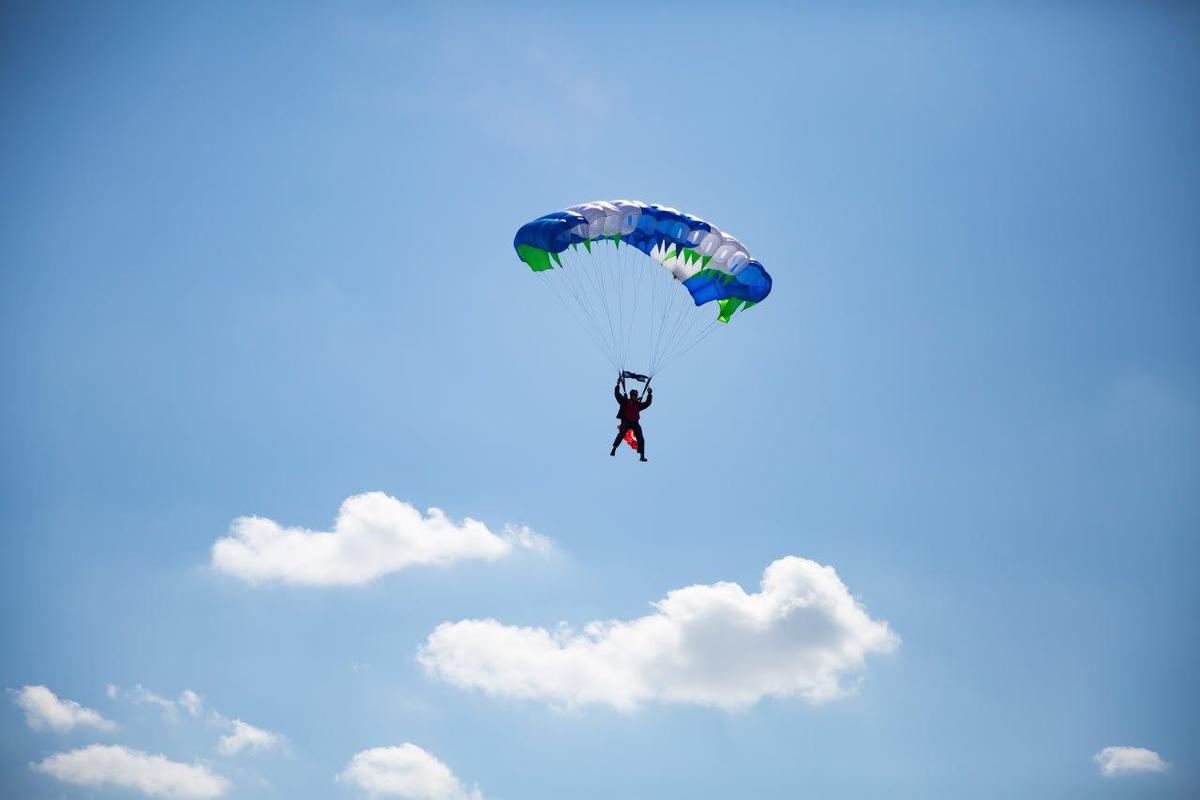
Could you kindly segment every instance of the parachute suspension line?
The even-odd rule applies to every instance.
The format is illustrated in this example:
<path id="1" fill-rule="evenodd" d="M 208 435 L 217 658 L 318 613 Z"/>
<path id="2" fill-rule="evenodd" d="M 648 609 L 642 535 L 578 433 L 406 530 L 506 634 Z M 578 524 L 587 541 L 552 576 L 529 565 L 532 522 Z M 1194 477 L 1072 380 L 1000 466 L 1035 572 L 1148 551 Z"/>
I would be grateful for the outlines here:
<path id="1" fill-rule="evenodd" d="M 658 265 L 650 264 L 647 269 L 653 270 L 647 278 L 649 285 L 649 300 L 646 310 L 646 318 L 647 328 L 646 333 L 647 355 L 654 352 L 654 339 L 655 331 L 654 320 L 658 319 L 659 299 L 659 280 Z M 650 372 L 650 362 L 646 361 L 646 371 Z"/>
<path id="2" fill-rule="evenodd" d="M 656 315 L 658 288 L 658 282 L 656 273 L 652 271 L 647 274 L 647 292 L 645 322 L 645 339 L 648 353 L 653 347 L 654 319 Z M 655 264 L 647 265 L 647 269 L 654 270 Z M 649 369 L 649 361 L 645 365 L 648 373 Z"/>
<path id="3" fill-rule="evenodd" d="M 625 353 L 622 360 L 624 361 L 627 357 L 632 343 L 634 326 L 641 293 L 642 280 L 644 273 L 644 265 L 639 266 L 632 257 L 626 257 L 630 267 L 636 274 L 636 284 L 633 294 L 633 307 L 630 316 L 628 328 L 626 332 L 625 345 Z"/>
<path id="4" fill-rule="evenodd" d="M 689 306 L 686 300 L 681 299 L 674 317 L 663 351 L 659 353 L 660 362 L 656 366 L 665 365 L 679 340 L 680 336 L 688 330 L 694 322 L 694 316 L 692 312 L 695 307 Z M 687 319 L 687 327 L 683 324 Z"/>
<path id="5" fill-rule="evenodd" d="M 684 326 L 680 335 L 676 338 L 675 343 L 662 358 L 662 365 L 664 366 L 675 361 L 711 332 L 715 327 L 719 318 L 711 317 L 701 313 L 691 315 Z"/>
<path id="6" fill-rule="evenodd" d="M 664 363 L 659 371 L 661 371 L 687 353 L 705 339 L 715 328 L 717 323 L 717 319 L 713 319 L 707 325 L 703 326 L 698 334 L 682 349 L 671 355 Z"/>
<path id="7" fill-rule="evenodd" d="M 652 374 L 653 354 L 657 346 L 659 327 L 658 323 L 666 299 L 663 290 L 663 274 L 661 266 L 656 263 L 651 267 L 652 271 L 650 280 L 652 288 L 651 303 L 648 316 L 650 328 L 649 333 L 649 347 L 648 356 L 649 360 L 646 365 L 648 373 Z"/>
<path id="8" fill-rule="evenodd" d="M 707 335 L 715 328 L 718 319 L 710 314 L 698 313 L 693 317 L 681 339 L 676 352 L 671 355 L 671 360 L 677 359 L 699 339 Z"/>
<path id="9" fill-rule="evenodd" d="M 625 276 L 622 254 L 614 240 L 615 250 L 615 263 L 617 283 L 618 316 L 617 337 L 617 347 L 621 368 L 624 369 L 626 365 L 625 351 L 623 335 L 624 327 L 624 296 Z"/>
<path id="10" fill-rule="evenodd" d="M 646 315 L 646 300 L 642 295 L 643 284 L 647 282 L 647 271 L 654 269 L 653 264 L 647 264 L 647 255 L 636 249 L 630 248 L 630 251 L 625 253 L 625 262 L 629 269 L 634 275 L 634 309 L 629 316 L 629 329 L 625 331 L 625 348 L 626 354 L 633 347 L 635 339 L 638 335 L 636 327 L 638 308 L 642 307 L 642 316 Z M 642 368 L 647 365 L 637 365 Z"/>
<path id="11" fill-rule="evenodd" d="M 585 306 L 592 315 L 595 322 L 597 336 L 605 345 L 610 354 L 609 359 L 620 367 L 619 358 L 612 333 L 611 318 L 606 314 L 602 321 L 599 316 L 601 309 L 608 310 L 601 276 L 598 267 L 595 254 L 576 253 L 571 262 L 579 266 L 581 295 L 585 298 Z"/>
<path id="12" fill-rule="evenodd" d="M 586 260 L 573 255 L 565 257 L 564 268 L 552 270 L 551 275 L 555 272 L 561 273 L 561 279 L 570 289 L 595 325 L 598 333 L 601 327 L 593 309 L 591 301 L 590 281 L 588 276 Z"/>
<path id="13" fill-rule="evenodd" d="M 590 251 L 583 245 L 566 249 L 554 255 L 552 269 L 537 272 L 540 279 L 616 370 L 635 369 L 653 377 L 695 347 L 717 326 L 718 318 L 711 316 L 711 306 L 697 308 L 670 268 L 628 244 L 622 249 L 613 238 L 592 240 Z"/>
<path id="14" fill-rule="evenodd" d="M 612 278 L 611 274 L 605 274 L 611 272 L 611 254 L 605 251 L 604 256 L 603 263 L 599 264 L 599 273 L 602 289 L 601 298 L 605 311 L 611 338 L 614 343 L 614 353 L 615 349 L 616 336 L 611 311 L 611 304 L 609 300 L 609 295 L 611 292 L 609 286 L 612 282 Z M 601 240 L 602 243 L 608 240 Z"/>
<path id="15" fill-rule="evenodd" d="M 609 338 L 605 335 L 603 322 L 596 316 L 597 306 L 590 298 L 586 283 L 581 281 L 578 283 L 580 293 L 581 307 L 586 310 L 593 325 L 596 339 L 600 344 L 604 351 L 611 364 L 616 361 L 616 355 Z"/>
<path id="16" fill-rule="evenodd" d="M 677 313 L 681 300 L 681 294 L 677 286 L 673 271 L 668 270 L 664 289 L 669 294 L 663 311 L 657 343 L 657 348 L 652 358 L 652 368 L 657 369 L 660 363 L 662 354 L 668 345 L 671 322 Z"/>
<path id="17" fill-rule="evenodd" d="M 617 247 L 614 256 L 613 263 L 616 275 L 618 306 L 617 344 L 619 356 L 623 369 L 628 366 L 624 335 L 625 325 L 625 291 L 626 277 L 624 253 Z"/>
<path id="18" fill-rule="evenodd" d="M 594 285 L 594 280 L 590 272 L 589 259 L 578 256 L 572 259 L 573 268 L 571 272 L 577 289 L 583 302 L 585 302 L 589 312 L 595 321 L 598 335 L 602 330 L 603 326 L 600 321 L 598 312 L 600 308 L 599 302 L 593 302 L 596 292 Z"/>
<path id="19" fill-rule="evenodd" d="M 611 255 L 610 262 L 613 272 L 613 282 L 616 288 L 617 306 L 616 345 L 619 359 L 622 369 L 626 368 L 626 363 L 623 333 L 624 329 L 625 309 L 624 297 L 625 275 L 623 264 L 623 254 L 614 240 L 614 251 Z"/>
<path id="20" fill-rule="evenodd" d="M 665 352 L 672 346 L 675 329 L 681 314 L 680 304 L 675 301 L 677 296 L 673 295 L 670 307 L 664 321 L 663 333 L 660 337 L 658 351 L 654 354 L 653 367 L 657 369 Z"/>
<path id="21" fill-rule="evenodd" d="M 603 323 L 599 318 L 598 312 L 602 309 L 606 309 L 606 304 L 600 278 L 596 273 L 595 254 L 579 254 L 573 262 L 579 265 L 581 276 L 580 285 L 582 294 L 587 300 L 586 305 L 596 321 L 597 337 L 604 341 L 611 354 L 609 359 L 616 362 L 616 354 L 612 344 L 611 324 L 606 314 Z M 604 331 L 607 326 L 609 333 L 606 338 Z"/>
<path id="22" fill-rule="evenodd" d="M 603 309 L 609 334 L 608 342 L 614 342 L 616 337 L 613 327 L 607 288 L 604 265 L 601 260 L 593 257 L 597 263 L 589 263 L 589 274 L 593 276 L 593 281 L 600 304 Z M 596 253 L 596 247 L 603 248 L 605 240 L 599 240 L 593 244 L 593 253 Z M 602 251 L 602 255 L 608 255 Z"/>
<path id="23" fill-rule="evenodd" d="M 658 356 L 664 347 L 667 328 L 667 319 L 675 309 L 678 300 L 679 294 L 669 282 L 675 280 L 673 273 L 667 268 L 667 283 L 665 288 L 668 296 L 664 303 L 660 319 L 654 348 L 651 355 L 651 375 L 658 364 Z"/>
<path id="24" fill-rule="evenodd" d="M 593 339 L 611 362 L 613 357 L 603 335 L 602 327 L 592 310 L 592 303 L 588 301 L 586 287 L 582 280 L 582 276 L 576 275 L 578 271 L 582 270 L 582 263 L 580 259 L 568 257 L 567 263 L 560 266 L 557 272 L 561 275 L 561 279 L 571 293 L 581 311 L 587 318 L 591 326 L 589 332 Z M 542 273 L 539 273 L 552 288 L 556 282 Z M 580 324 L 588 331 L 588 326 Z"/>
<path id="25" fill-rule="evenodd" d="M 537 273 L 541 279 L 542 283 L 560 302 L 570 315 L 589 336 L 601 352 L 613 364 L 614 369 L 618 369 L 614 360 L 603 343 L 583 322 L 575 313 L 554 285 L 554 282 L 549 279 L 542 273 Z"/>

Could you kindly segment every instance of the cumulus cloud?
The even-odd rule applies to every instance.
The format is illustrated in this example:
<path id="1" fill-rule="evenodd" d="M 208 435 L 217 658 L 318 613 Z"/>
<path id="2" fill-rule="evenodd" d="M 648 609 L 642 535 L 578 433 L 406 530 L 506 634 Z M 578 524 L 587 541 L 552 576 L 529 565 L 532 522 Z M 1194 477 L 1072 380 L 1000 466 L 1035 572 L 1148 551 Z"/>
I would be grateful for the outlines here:
<path id="1" fill-rule="evenodd" d="M 697 585 L 675 590 L 654 604 L 654 613 L 628 621 L 595 621 L 577 632 L 563 626 L 556 630 L 503 625 L 492 618 L 440 624 L 418 651 L 417 660 L 431 675 L 461 687 L 476 687 L 493 696 L 541 700 L 564 708 L 598 703 L 629 711 L 646 701 L 700 704 L 730 710 L 747 707 L 764 697 L 797 696 L 814 703 L 838 697 L 848 690 L 845 678 L 862 670 L 867 654 L 892 652 L 900 642 L 886 622 L 872 619 L 837 576 L 834 569 L 796 556 L 774 561 L 764 572 L 759 592 L 749 595 L 736 583 Z"/>
<path id="2" fill-rule="evenodd" d="M 1110 746 L 1104 748 L 1094 755 L 1093 759 L 1100 767 L 1101 773 L 1106 777 L 1149 772 L 1160 772 L 1165 770 L 1167 765 L 1156 752 L 1144 748 L 1123 746 Z"/>
<path id="3" fill-rule="evenodd" d="M 106 731 L 115 729 L 116 725 L 102 716 L 98 711 L 85 707 L 74 701 L 60 698 L 47 687 L 39 685 L 27 685 L 18 690 L 9 690 L 14 695 L 15 703 L 24 711 L 27 724 L 35 730 L 51 729 L 58 732 L 67 732 L 78 726 L 95 728 Z"/>
<path id="4" fill-rule="evenodd" d="M 504 536 L 494 534 L 484 523 L 468 518 L 458 525 L 437 508 L 430 508 L 424 516 L 413 506 L 381 492 L 371 492 L 350 497 L 342 503 L 332 531 L 314 531 L 302 528 L 286 528 L 267 518 L 248 516 L 234 519 L 228 536 L 217 540 L 212 549 L 213 567 L 252 583 L 273 581 L 309 585 L 351 585 L 367 583 L 384 575 L 416 565 L 447 565 L 463 559 L 496 560 L 510 555 L 517 547 L 542 552 L 549 548 L 549 540 L 524 527 L 507 526 Z"/>
<path id="5" fill-rule="evenodd" d="M 219 739 L 217 748 L 220 753 L 228 756 L 235 755 L 245 750 L 252 752 L 264 751 L 283 747 L 287 740 L 280 734 L 259 728 L 244 722 L 238 719 L 228 721 L 233 731 Z"/>
<path id="6" fill-rule="evenodd" d="M 401 798 L 405 800 L 482 800 L 482 794 L 476 786 L 469 791 L 445 763 L 415 744 L 405 743 L 398 746 L 374 748 L 357 753 L 338 779 L 356 786 L 373 796 Z"/>
<path id="7" fill-rule="evenodd" d="M 71 784 L 90 787 L 110 786 L 135 790 L 152 797 L 191 799 L 217 798 L 225 794 L 230 782 L 201 765 L 191 765 L 169 760 L 164 755 L 154 755 L 117 745 L 103 745 L 95 744 L 84 748 L 55 754 L 30 766 L 34 770 Z"/>

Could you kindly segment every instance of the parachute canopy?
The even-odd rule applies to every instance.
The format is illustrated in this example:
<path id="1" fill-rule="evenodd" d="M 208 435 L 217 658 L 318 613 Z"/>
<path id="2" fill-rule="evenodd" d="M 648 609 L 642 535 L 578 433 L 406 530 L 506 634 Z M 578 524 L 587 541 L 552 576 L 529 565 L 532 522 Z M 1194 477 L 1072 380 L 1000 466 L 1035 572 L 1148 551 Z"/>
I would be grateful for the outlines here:
<path id="1" fill-rule="evenodd" d="M 572 312 L 618 369 L 624 369 L 638 344 L 645 344 L 644 363 L 632 364 L 652 374 L 705 338 L 716 322 L 728 323 L 736 312 L 745 311 L 768 297 L 773 279 L 737 239 L 708 222 L 672 208 L 636 201 L 589 202 L 547 214 L 520 227 L 513 241 L 516 252 Z M 715 313 L 697 310 L 715 301 Z"/>

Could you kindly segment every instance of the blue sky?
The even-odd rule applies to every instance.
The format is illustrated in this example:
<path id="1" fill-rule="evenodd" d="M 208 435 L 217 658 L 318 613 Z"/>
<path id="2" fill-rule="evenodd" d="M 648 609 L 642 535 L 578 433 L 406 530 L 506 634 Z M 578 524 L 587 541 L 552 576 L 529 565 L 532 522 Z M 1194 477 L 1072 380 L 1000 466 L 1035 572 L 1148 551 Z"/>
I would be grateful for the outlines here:
<path id="1" fill-rule="evenodd" d="M 226 797 L 355 798 L 365 790 L 342 775 L 357 753 L 414 743 L 488 798 L 1192 797 L 1200 790 L 1196 581 L 1200 426 L 1200 157 L 1200 12 L 1186 4 L 828 4 L 530 5 L 19 3 L 0 13 L 0 305 L 3 535 L 0 788 L 26 798 L 146 796 L 135 788 L 76 786 L 30 766 L 95 743 L 159 755 L 223 778 Z M 416 655 L 439 624 L 473 619 L 538 629 L 644 617 L 671 590 L 731 581 L 754 593 L 767 565 L 792 555 L 830 566 L 872 620 L 885 621 L 900 643 L 844 674 L 851 691 L 825 702 L 769 695 L 738 711 L 652 697 L 631 710 L 489 694 L 424 670 Z M 628 196 L 680 207 L 735 233 L 774 275 L 774 294 L 664 373 L 645 423 L 651 462 L 607 458 L 614 423 L 610 367 L 513 255 L 512 234 L 525 220 L 580 201 Z M 549 555 L 516 546 L 503 558 L 409 567 L 359 585 L 251 584 L 213 566 L 211 548 L 244 515 L 327 532 L 344 500 L 367 491 L 481 522 L 499 539 L 510 522 L 553 540 Z M 116 724 L 31 728 L 19 705 L 21 687 L 42 686 Z M 1105 778 L 1092 756 L 1108 745 L 1149 748 L 1167 769 Z M 235 718 L 286 738 L 281 746 L 221 752 Z M 195 716 L 177 699 L 187 689 L 203 698 Z"/>

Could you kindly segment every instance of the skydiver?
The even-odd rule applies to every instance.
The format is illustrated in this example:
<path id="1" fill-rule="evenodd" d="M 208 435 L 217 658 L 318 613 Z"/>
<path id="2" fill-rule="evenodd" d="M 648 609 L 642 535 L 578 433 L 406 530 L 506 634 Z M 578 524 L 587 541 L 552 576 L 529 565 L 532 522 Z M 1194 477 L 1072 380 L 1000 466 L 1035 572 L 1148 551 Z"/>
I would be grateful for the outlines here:
<path id="1" fill-rule="evenodd" d="M 639 420 L 641 412 L 649 407 L 652 401 L 652 390 L 647 381 L 645 401 L 640 400 L 637 390 L 630 390 L 628 395 L 622 394 L 623 376 L 619 375 L 617 383 L 614 389 L 614 396 L 619 405 L 617 417 L 621 421 L 617 435 L 612 445 L 610 456 L 615 456 L 616 450 L 628 430 L 632 431 L 636 439 L 640 462 L 648 461 L 645 455 L 645 440 Z"/>

